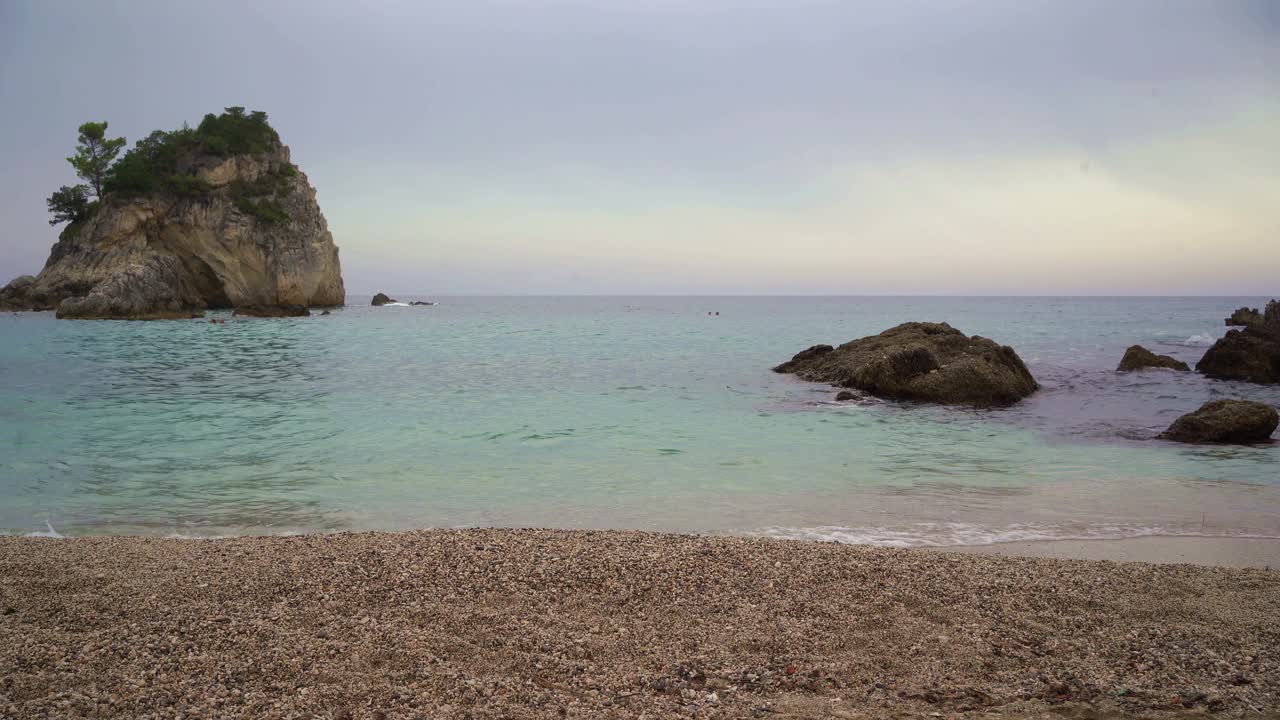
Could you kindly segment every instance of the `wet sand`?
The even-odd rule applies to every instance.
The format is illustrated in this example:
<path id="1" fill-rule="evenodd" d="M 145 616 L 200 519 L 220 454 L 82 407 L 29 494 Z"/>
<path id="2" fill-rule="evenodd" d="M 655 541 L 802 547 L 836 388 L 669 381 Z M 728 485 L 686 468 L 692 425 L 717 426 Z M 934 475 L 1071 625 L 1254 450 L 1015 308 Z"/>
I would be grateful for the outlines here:
<path id="1" fill-rule="evenodd" d="M 489 718 L 698 718 L 1039 717 L 1230 717 L 1274 713 L 1280 703 L 1280 571 L 885 549 L 779 540 L 606 531 L 464 530 L 186 541 L 149 538 L 0 538 L 0 717 Z"/>
<path id="2" fill-rule="evenodd" d="M 1185 537 L 1141 537 L 1109 540 L 1067 540 L 1016 542 L 952 548 L 959 552 L 1034 557 L 1108 560 L 1124 562 L 1187 563 L 1225 567 L 1280 569 L 1280 539 L 1262 538 Z"/>

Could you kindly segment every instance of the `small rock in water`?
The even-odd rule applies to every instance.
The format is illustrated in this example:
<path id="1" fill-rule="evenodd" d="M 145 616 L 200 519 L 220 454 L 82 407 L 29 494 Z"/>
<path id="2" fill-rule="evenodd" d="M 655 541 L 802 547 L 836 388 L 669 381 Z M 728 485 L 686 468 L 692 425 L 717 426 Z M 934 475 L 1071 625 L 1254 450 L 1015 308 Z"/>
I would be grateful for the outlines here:
<path id="1" fill-rule="evenodd" d="M 1159 355 L 1139 345 L 1133 345 L 1126 350 L 1118 366 L 1116 371 L 1131 371 L 1149 368 L 1164 368 L 1182 371 L 1189 371 L 1189 366 L 1185 363 L 1167 355 Z"/>
<path id="2" fill-rule="evenodd" d="M 834 399 L 838 402 L 851 401 L 856 398 L 855 394 L 847 390 L 845 390 L 838 393 Z"/>
<path id="3" fill-rule="evenodd" d="M 382 306 L 387 304 L 396 303 L 397 301 L 382 293 L 377 293 L 372 300 L 372 306 Z"/>
<path id="4" fill-rule="evenodd" d="M 1280 415 L 1274 407 L 1264 403 L 1240 400 L 1216 400 L 1205 403 L 1198 409 L 1179 418 L 1157 438 L 1187 443 L 1233 443 L 1242 444 L 1266 442 L 1280 423 Z"/>
<path id="5" fill-rule="evenodd" d="M 1038 390 L 1038 385 L 1014 350 L 983 337 L 966 335 L 945 323 L 908 322 L 875 335 L 854 340 L 835 348 L 829 345 L 815 345 L 796 354 L 791 360 L 773 368 L 775 372 L 793 374 L 805 380 L 861 390 L 877 397 L 976 406 L 1007 406 Z"/>

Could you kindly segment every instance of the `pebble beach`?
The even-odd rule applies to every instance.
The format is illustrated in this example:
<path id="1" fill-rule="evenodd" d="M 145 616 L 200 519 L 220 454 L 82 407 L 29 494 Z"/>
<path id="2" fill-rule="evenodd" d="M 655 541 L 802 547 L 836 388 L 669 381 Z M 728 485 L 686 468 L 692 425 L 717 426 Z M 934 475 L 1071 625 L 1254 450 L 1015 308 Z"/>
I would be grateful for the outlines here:
<path id="1" fill-rule="evenodd" d="M 1280 573 L 1271 569 L 977 555 L 753 538 L 603 531 L 477 529 L 192 540 L 128 537 L 60 539 L 0 536 L 0 718 L 615 718 L 1128 717 L 1273 716 L 1280 707 Z"/>

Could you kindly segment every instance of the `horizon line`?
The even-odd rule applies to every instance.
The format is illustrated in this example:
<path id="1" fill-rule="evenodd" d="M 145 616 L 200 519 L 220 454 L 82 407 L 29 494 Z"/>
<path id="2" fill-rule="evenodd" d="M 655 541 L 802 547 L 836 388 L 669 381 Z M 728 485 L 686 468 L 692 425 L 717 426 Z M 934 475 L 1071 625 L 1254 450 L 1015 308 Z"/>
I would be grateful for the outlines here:
<path id="1" fill-rule="evenodd" d="M 758 297 L 791 298 L 920 298 L 928 297 L 947 298 L 959 297 L 1000 299 L 1005 298 L 1147 298 L 1153 299 L 1204 298 L 1244 298 L 1265 297 L 1280 298 L 1280 292 L 1270 293 L 1229 294 L 1201 293 L 1175 295 L 1167 294 L 1042 294 L 1020 293 L 996 294 L 946 293 L 719 293 L 701 292 L 679 293 L 593 293 L 571 292 L 554 293 L 542 292 L 519 293 L 445 292 L 440 293 L 393 291 L 358 292 L 352 291 L 347 295 L 360 297 L 365 296 L 372 297 L 377 294 L 434 297 L 667 297 L 675 298 L 694 297 L 751 298 Z"/>

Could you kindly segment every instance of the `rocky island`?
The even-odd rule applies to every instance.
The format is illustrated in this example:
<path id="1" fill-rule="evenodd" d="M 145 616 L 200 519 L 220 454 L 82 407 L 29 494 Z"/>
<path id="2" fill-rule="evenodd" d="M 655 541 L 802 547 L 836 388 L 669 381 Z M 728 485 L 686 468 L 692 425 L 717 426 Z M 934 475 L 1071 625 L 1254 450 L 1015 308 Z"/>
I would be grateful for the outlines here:
<path id="1" fill-rule="evenodd" d="M 858 389 L 883 398 L 979 406 L 1002 406 L 1012 404 L 1034 392 L 1039 386 L 1013 348 L 979 336 L 968 336 L 945 323 L 908 322 L 875 335 L 854 340 L 834 348 L 829 345 L 816 345 L 798 353 L 789 361 L 774 368 L 774 372 L 794 374 L 805 380 L 829 383 L 838 387 Z"/>
<path id="2" fill-rule="evenodd" d="M 290 153 L 263 113 L 232 106 L 220 115 L 207 114 L 197 128 L 153 132 L 111 165 L 124 140 L 105 137 L 106 122 L 82 125 L 80 153 L 69 160 L 90 184 L 62 188 L 48 200 L 54 223 L 67 222 L 39 275 L 19 277 L 0 291 L 0 310 L 55 310 L 60 318 L 103 319 L 160 319 L 198 316 L 208 309 L 243 309 L 242 315 L 300 315 L 295 307 L 343 305 L 345 293 L 337 248 L 306 176 L 291 162 Z M 280 314 L 264 309 L 294 307 Z"/>

